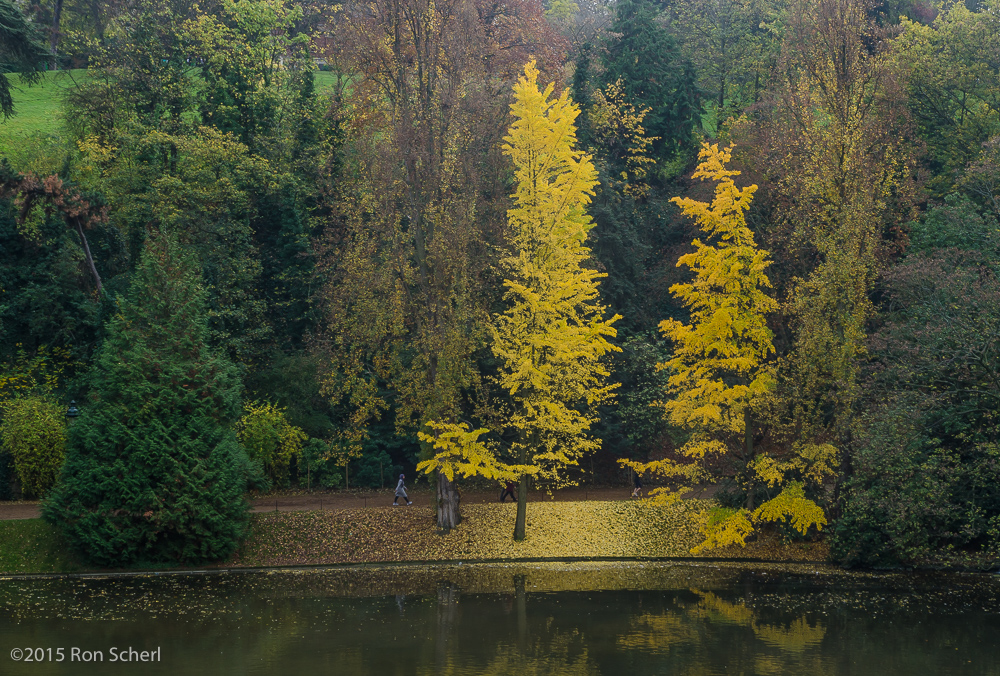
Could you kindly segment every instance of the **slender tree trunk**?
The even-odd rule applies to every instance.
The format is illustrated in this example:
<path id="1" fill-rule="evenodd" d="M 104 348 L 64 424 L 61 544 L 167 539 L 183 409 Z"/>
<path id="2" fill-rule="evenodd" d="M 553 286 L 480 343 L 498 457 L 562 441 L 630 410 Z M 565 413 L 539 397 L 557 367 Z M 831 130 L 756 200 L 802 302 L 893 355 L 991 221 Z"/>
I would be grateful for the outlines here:
<path id="1" fill-rule="evenodd" d="M 74 219 L 77 232 L 80 238 L 82 247 L 85 254 L 85 259 L 89 269 L 95 281 L 98 294 L 100 296 L 103 289 L 101 279 L 94 263 L 87 239 L 84 232 L 80 218 L 78 217 Z"/>
<path id="2" fill-rule="evenodd" d="M 748 467 L 753 458 L 753 439 L 752 416 L 748 405 L 744 412 L 745 434 L 745 440 L 746 458 L 745 463 Z M 755 508 L 753 485 L 749 483 L 746 504 L 746 508 L 751 511 Z"/>
<path id="3" fill-rule="evenodd" d="M 522 541 L 525 539 L 526 523 L 526 507 L 529 475 L 525 474 L 520 477 L 518 489 L 518 495 L 517 510 L 514 534 L 514 541 Z M 527 464 L 528 448 L 526 444 L 522 446 L 519 456 L 519 462 L 522 466 Z"/>
<path id="4" fill-rule="evenodd" d="M 444 473 L 438 471 L 437 476 L 437 520 L 439 532 L 446 534 L 461 522 L 460 503 L 460 496 L 454 482 L 450 481 Z"/>

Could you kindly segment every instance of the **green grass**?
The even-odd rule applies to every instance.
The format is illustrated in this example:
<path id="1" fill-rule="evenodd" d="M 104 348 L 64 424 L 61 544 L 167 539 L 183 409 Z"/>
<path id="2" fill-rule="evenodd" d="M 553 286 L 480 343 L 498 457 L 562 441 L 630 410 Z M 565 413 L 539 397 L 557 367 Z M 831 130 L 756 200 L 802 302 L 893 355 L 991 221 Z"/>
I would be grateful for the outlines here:
<path id="1" fill-rule="evenodd" d="M 39 136 L 57 136 L 61 133 L 63 121 L 62 106 L 62 94 L 65 89 L 73 87 L 81 78 L 86 77 L 86 70 L 80 70 L 48 72 L 44 74 L 41 82 L 29 87 L 23 85 L 18 75 L 9 75 L 12 85 L 16 116 L 0 122 L 0 155 L 15 151 L 17 146 L 29 138 Z"/>
<path id="2" fill-rule="evenodd" d="M 85 69 L 44 73 L 41 83 L 29 87 L 22 85 L 17 74 L 7 76 L 11 79 L 16 115 L 4 121 L 0 115 L 0 156 L 7 156 L 16 168 L 22 170 L 37 170 L 29 161 L 32 155 L 44 153 L 44 148 L 61 144 L 60 137 L 63 131 L 63 92 L 88 77 Z M 323 95 L 332 91 L 336 81 L 335 73 L 328 71 L 316 71 L 314 75 L 317 94 Z"/>
<path id="3" fill-rule="evenodd" d="M 51 526 L 40 519 L 0 521 L 0 573 L 67 573 L 79 571 L 82 567 L 70 557 L 56 530 Z"/>

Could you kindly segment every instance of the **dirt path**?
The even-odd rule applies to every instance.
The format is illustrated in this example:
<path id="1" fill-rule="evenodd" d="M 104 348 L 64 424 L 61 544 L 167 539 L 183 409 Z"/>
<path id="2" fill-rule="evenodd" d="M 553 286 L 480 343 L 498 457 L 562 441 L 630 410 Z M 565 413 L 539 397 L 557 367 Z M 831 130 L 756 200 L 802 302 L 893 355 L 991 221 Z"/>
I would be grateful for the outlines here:
<path id="1" fill-rule="evenodd" d="M 313 493 L 296 495 L 277 495 L 258 498 L 253 501 L 253 512 L 300 511 L 387 507 L 392 505 L 393 493 L 392 489 L 377 491 Z M 530 491 L 529 502 L 556 502 L 628 500 L 630 495 L 630 487 L 599 487 L 593 488 L 575 487 L 556 491 L 550 496 L 542 491 Z M 32 519 L 40 516 L 40 502 L 0 502 L 0 520 Z M 461 504 L 479 504 L 497 502 L 500 492 L 499 488 L 495 491 L 463 491 Z M 428 507 L 434 505 L 435 495 L 427 489 L 416 489 L 409 492 L 413 505 Z M 690 498 L 706 498 L 715 493 L 713 485 L 684 496 Z"/>

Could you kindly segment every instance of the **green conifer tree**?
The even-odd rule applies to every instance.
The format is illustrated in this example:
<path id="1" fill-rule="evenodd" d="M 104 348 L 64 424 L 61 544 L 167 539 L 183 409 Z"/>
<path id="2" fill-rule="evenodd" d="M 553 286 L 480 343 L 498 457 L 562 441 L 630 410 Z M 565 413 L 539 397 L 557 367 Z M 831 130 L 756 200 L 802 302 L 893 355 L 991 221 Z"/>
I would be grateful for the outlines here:
<path id="1" fill-rule="evenodd" d="M 67 457 L 60 480 L 43 510 L 44 519 L 61 528 L 69 544 L 94 563 L 107 566 L 156 561 L 191 563 L 222 558 L 233 552 L 245 530 L 249 505 L 244 497 L 251 466 L 230 425 L 240 411 L 241 385 L 234 365 L 207 346 L 207 304 L 196 261 L 167 238 L 155 236 L 149 240 L 133 280 L 130 294 L 121 303 L 96 362 L 93 401 L 69 430 Z"/>
<path id="2" fill-rule="evenodd" d="M 606 83 L 624 83 L 626 100 L 638 109 L 649 108 L 651 112 L 643 122 L 648 136 L 655 139 L 652 155 L 659 160 L 671 161 L 681 152 L 685 158 L 694 148 L 692 131 L 698 119 L 699 103 L 694 70 L 689 61 L 683 59 L 673 38 L 664 26 L 657 22 L 659 11 L 652 0 L 622 0 L 616 4 L 615 17 L 610 32 L 621 36 L 608 42 L 604 62 Z"/>

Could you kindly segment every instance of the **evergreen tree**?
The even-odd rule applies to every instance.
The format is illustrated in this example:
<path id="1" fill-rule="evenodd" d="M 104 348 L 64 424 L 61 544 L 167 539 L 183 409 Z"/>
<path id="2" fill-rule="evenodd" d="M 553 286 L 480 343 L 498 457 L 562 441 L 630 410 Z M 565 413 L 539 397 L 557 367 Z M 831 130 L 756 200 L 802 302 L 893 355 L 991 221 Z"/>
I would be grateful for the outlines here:
<path id="1" fill-rule="evenodd" d="M 70 429 L 66 462 L 59 482 L 44 509 L 44 519 L 62 528 L 68 542 L 92 562 L 106 566 L 158 561 L 191 563 L 222 558 L 233 552 L 244 532 L 249 507 L 244 495 L 251 466 L 230 425 L 239 413 L 241 385 L 234 366 L 209 348 L 206 303 L 196 261 L 163 236 L 150 238 L 134 278 L 129 296 L 122 301 L 97 359 L 93 402 Z"/>
<path id="2" fill-rule="evenodd" d="M 658 22 L 658 10 L 652 0 L 622 0 L 616 4 L 615 19 L 610 31 L 621 36 L 608 42 L 604 61 L 606 83 L 623 82 L 627 101 L 638 109 L 647 108 L 651 110 L 644 125 L 650 137 L 656 137 L 652 154 L 658 159 L 668 161 L 687 154 L 693 147 L 692 131 L 698 119 L 699 99 L 693 66 L 681 56 L 674 40 L 665 27 Z"/>

